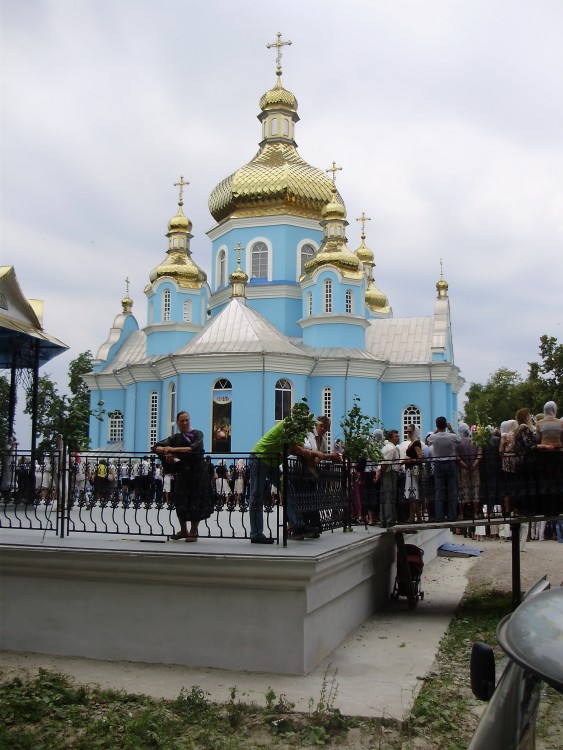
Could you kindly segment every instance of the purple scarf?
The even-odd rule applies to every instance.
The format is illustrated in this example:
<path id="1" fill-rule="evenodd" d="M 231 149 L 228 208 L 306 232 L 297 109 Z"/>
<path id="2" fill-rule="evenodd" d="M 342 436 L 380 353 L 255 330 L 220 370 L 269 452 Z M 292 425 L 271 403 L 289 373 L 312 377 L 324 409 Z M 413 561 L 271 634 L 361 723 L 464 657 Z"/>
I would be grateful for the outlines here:
<path id="1" fill-rule="evenodd" d="M 195 435 L 193 430 L 188 431 L 190 432 L 185 433 L 181 433 L 182 436 L 184 441 L 187 446 L 191 446 L 195 438 Z"/>

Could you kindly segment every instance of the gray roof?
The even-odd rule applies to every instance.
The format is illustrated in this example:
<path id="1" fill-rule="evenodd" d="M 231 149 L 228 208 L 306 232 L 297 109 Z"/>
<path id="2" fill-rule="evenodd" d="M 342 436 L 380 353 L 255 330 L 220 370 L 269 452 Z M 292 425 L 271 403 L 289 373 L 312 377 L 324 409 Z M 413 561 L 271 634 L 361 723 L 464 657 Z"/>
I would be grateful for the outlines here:
<path id="1" fill-rule="evenodd" d="M 177 351 L 176 355 L 191 354 L 243 353 L 267 353 L 286 354 L 294 356 L 303 356 L 303 352 L 295 346 L 260 314 L 251 308 L 246 306 L 239 298 L 234 298 L 228 304 L 206 327 L 186 345 Z"/>
<path id="2" fill-rule="evenodd" d="M 109 373 L 117 369 L 145 361 L 146 357 L 146 334 L 142 331 L 133 331 L 128 335 L 123 343 L 118 349 L 114 358 L 101 369 L 99 373 Z"/>
<path id="3" fill-rule="evenodd" d="M 366 332 L 366 348 L 379 359 L 388 361 L 393 364 L 421 364 L 430 362 L 432 358 L 431 351 L 433 328 L 433 317 L 419 317 L 415 318 L 379 319 L 370 321 L 370 327 Z"/>

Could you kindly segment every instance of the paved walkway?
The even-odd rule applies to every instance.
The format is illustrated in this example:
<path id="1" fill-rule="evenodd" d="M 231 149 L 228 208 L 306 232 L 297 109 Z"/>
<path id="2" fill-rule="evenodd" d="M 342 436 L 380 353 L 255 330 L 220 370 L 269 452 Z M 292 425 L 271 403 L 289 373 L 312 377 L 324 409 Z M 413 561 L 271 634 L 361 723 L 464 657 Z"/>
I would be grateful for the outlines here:
<path id="1" fill-rule="evenodd" d="M 475 559 L 438 557 L 425 566 L 421 584 L 426 596 L 415 610 L 408 610 L 405 598 L 392 603 L 382 612 L 373 616 L 355 631 L 326 659 L 312 672 L 305 676 L 294 676 L 241 672 L 178 666 L 96 661 L 80 658 L 44 656 L 33 654 L 0 653 L 0 668 L 5 676 L 22 667 L 32 670 L 42 667 L 58 670 L 83 682 L 166 698 L 176 698 L 183 687 L 199 686 L 210 694 L 210 699 L 220 702 L 228 700 L 231 687 L 236 686 L 238 700 L 265 704 L 264 696 L 269 687 L 296 704 L 296 710 L 307 711 L 310 698 L 317 703 L 325 678 L 329 687 L 333 677 L 338 690 L 334 705 L 345 715 L 402 719 L 407 716 L 421 685 L 421 680 L 431 668 L 441 639 L 465 589 L 467 572 Z"/>

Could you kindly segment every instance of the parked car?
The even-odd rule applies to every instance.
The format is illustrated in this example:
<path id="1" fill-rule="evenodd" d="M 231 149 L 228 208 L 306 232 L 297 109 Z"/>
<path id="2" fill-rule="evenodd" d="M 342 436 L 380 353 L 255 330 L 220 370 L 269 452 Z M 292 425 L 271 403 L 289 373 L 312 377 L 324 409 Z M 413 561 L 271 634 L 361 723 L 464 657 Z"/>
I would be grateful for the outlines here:
<path id="1" fill-rule="evenodd" d="M 495 673 L 495 658 L 491 647 L 483 643 L 474 643 L 471 658 L 471 688 L 476 697 L 490 702 L 467 750 L 532 750 L 535 746 L 535 732 L 536 716 L 540 700 L 542 681 L 563 693 L 563 588 L 550 589 L 550 584 L 545 577 L 535 583 L 527 593 L 521 605 L 511 614 L 501 620 L 496 631 L 497 640 L 509 660 L 497 684 Z"/>

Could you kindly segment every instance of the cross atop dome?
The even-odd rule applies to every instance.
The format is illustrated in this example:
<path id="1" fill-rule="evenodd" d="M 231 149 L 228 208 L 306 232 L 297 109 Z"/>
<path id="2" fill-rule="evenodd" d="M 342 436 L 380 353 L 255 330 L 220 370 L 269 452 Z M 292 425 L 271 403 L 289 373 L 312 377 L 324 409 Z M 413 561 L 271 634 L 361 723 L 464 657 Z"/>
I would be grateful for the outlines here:
<path id="1" fill-rule="evenodd" d="M 367 217 L 363 211 L 361 217 L 356 218 L 356 221 L 360 221 L 361 223 L 361 238 L 365 240 L 365 222 L 371 220 L 371 217 Z"/>
<path id="2" fill-rule="evenodd" d="M 336 172 L 338 171 L 342 171 L 343 167 L 337 166 L 335 161 L 332 162 L 332 167 L 329 168 L 325 170 L 327 174 L 328 173 L 332 172 L 332 178 L 331 178 L 334 184 L 335 184 L 336 178 Z"/>
<path id="3" fill-rule="evenodd" d="M 278 40 L 272 43 L 268 43 L 266 46 L 268 49 L 275 48 L 277 49 L 276 62 L 276 74 L 279 78 L 282 74 L 281 62 L 282 54 L 282 47 L 292 45 L 292 40 L 282 41 L 282 35 L 279 31 L 276 36 Z"/>
<path id="4" fill-rule="evenodd" d="M 179 187 L 179 197 L 178 204 L 179 206 L 183 206 L 183 187 L 189 185 L 189 181 L 184 181 L 183 175 L 181 175 L 180 180 L 179 182 L 175 183 L 174 184 L 175 187 Z"/>

